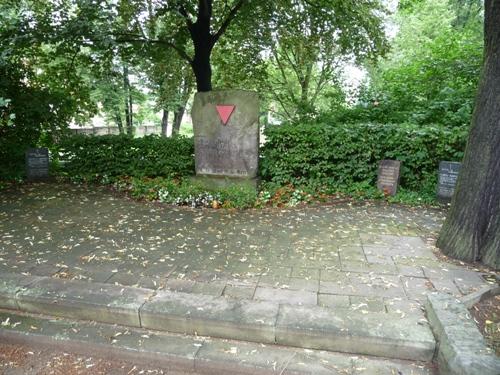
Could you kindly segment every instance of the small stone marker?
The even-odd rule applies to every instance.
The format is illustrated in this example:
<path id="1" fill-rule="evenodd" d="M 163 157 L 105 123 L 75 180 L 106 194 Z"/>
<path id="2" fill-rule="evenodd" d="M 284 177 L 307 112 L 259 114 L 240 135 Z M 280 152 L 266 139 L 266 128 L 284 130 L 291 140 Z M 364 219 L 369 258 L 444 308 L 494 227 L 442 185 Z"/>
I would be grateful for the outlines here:
<path id="1" fill-rule="evenodd" d="M 460 162 L 441 161 L 439 165 L 438 184 L 437 191 L 437 195 L 438 201 L 444 203 L 448 203 L 451 201 L 461 166 Z"/>
<path id="2" fill-rule="evenodd" d="M 259 101 L 257 93 L 253 92 L 237 90 L 202 92 L 195 95 L 192 112 L 195 146 L 195 167 L 197 176 L 212 178 L 231 178 L 237 180 L 251 180 L 257 177 L 259 153 Z"/>
<path id="3" fill-rule="evenodd" d="M 49 176 L 49 156 L 47 148 L 31 148 L 26 151 L 25 157 L 26 163 L 26 171 L 28 180 L 36 180 L 47 179 Z"/>
<path id="4" fill-rule="evenodd" d="M 396 160 L 383 160 L 379 162 L 378 175 L 377 187 L 387 195 L 393 196 L 396 194 L 399 182 L 401 162 Z"/>

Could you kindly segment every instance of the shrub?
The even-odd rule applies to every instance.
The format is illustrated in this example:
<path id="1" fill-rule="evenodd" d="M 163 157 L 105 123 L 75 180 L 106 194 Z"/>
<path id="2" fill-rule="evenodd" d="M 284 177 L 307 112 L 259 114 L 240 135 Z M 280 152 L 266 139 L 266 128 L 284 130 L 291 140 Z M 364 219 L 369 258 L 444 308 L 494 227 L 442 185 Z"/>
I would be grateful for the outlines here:
<path id="1" fill-rule="evenodd" d="M 343 124 L 334 126 L 322 124 L 288 124 L 279 126 L 269 126 L 265 131 L 267 141 L 261 152 L 261 174 L 263 179 L 282 186 L 289 184 L 296 186 L 307 186 L 317 189 L 332 187 L 343 190 L 353 186 L 374 186 L 376 182 L 378 162 L 384 159 L 396 159 L 402 162 L 400 187 L 415 191 L 429 190 L 429 186 L 435 186 L 439 160 L 461 160 L 465 146 L 467 131 L 461 128 L 447 129 L 437 126 L 427 126 L 408 124 Z"/>
<path id="2" fill-rule="evenodd" d="M 127 191 L 133 198 L 143 199 L 181 206 L 202 207 L 247 208 L 252 207 L 256 204 L 257 198 L 257 193 L 254 188 L 245 186 L 231 186 L 209 189 L 198 183 L 189 179 L 172 180 L 159 177 L 157 178 L 135 178 L 121 178 L 114 182 L 114 187 L 120 191 Z"/>
<path id="3" fill-rule="evenodd" d="M 127 135 L 87 136 L 83 135 L 75 135 L 60 141 L 59 159 L 61 172 L 73 180 L 94 181 L 110 183 L 120 176 L 143 177 L 167 177 L 171 178 L 194 174 L 194 146 L 193 139 L 180 136 L 171 138 L 167 138 L 151 135 L 140 138 L 133 138 Z"/>

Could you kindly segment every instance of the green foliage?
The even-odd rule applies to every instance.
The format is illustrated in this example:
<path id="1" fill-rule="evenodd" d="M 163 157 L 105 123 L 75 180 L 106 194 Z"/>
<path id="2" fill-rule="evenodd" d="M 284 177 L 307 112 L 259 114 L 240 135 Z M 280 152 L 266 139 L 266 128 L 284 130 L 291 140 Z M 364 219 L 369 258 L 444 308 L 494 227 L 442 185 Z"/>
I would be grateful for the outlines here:
<path id="1" fill-rule="evenodd" d="M 326 125 L 318 122 L 317 124 L 293 124 L 278 126 L 271 126 L 266 129 L 267 141 L 262 150 L 261 173 L 264 179 L 278 185 L 308 186 L 312 190 L 325 189 L 330 193 L 336 190 L 352 193 L 369 191 L 368 187 L 375 187 L 378 163 L 382 159 L 394 159 L 402 161 L 401 186 L 405 189 L 415 191 L 434 189 L 439 160 L 461 160 L 465 148 L 466 130 L 458 128 L 447 129 L 437 126 L 419 126 L 412 124 L 393 125 L 371 124 L 354 124 Z"/>
<path id="2" fill-rule="evenodd" d="M 460 21 L 461 27 L 455 26 L 458 15 L 450 8 L 448 0 L 424 0 L 413 3 L 411 7 L 400 12 L 396 20 L 400 29 L 392 44 L 392 52 L 375 67 L 371 67 L 367 84 L 362 90 L 358 105 L 337 115 L 337 122 L 369 122 L 392 123 L 412 122 L 418 124 L 436 124 L 448 127 L 467 126 L 470 122 L 479 78 L 483 60 L 483 39 L 482 24 L 477 14 L 473 17 L 469 15 L 467 23 Z"/>
<path id="3" fill-rule="evenodd" d="M 118 176 L 147 177 L 176 177 L 194 174 L 194 145 L 192 139 L 180 136 L 171 138 L 165 138 L 153 135 L 137 138 L 126 135 L 113 135 L 94 137 L 95 136 L 76 135 L 62 140 L 60 144 L 60 151 L 61 173 L 75 181 L 84 181 L 113 182 Z"/>

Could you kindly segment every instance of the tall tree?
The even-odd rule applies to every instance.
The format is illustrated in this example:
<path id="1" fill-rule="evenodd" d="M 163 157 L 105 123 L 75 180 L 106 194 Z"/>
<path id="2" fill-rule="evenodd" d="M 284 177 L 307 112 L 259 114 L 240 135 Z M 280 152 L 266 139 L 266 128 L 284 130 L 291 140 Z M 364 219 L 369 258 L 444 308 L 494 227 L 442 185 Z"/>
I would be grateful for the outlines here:
<path id="1" fill-rule="evenodd" d="M 480 261 L 495 268 L 500 268 L 500 26 L 500 2 L 496 0 L 485 0 L 485 56 L 483 72 L 472 121 L 472 125 L 462 167 L 449 214 L 439 236 L 437 244 L 446 254 L 456 258 L 468 261 Z"/>
<path id="2" fill-rule="evenodd" d="M 328 86 L 338 86 L 339 69 L 345 62 L 354 58 L 359 62 L 385 52 L 387 46 L 383 28 L 383 19 L 379 16 L 386 10 L 379 1 L 361 0 L 352 5 L 342 2 L 314 2 L 306 0 L 276 0 L 275 5 L 275 13 L 282 15 L 274 21 L 272 27 L 272 41 L 270 48 L 270 80 L 266 91 L 271 92 L 271 96 L 281 107 L 281 114 L 287 119 L 307 116 L 316 112 L 318 100 Z"/>

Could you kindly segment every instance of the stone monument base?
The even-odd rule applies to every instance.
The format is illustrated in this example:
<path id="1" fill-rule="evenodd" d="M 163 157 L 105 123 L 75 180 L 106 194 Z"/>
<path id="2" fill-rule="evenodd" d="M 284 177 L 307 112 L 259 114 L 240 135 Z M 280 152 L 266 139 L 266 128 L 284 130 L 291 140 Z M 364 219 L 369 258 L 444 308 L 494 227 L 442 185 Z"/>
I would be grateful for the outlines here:
<path id="1" fill-rule="evenodd" d="M 255 189 L 256 191 L 260 182 L 260 178 L 246 178 L 234 177 L 206 175 L 199 175 L 190 177 L 190 179 L 193 183 L 198 184 L 204 187 L 209 190 L 213 190 L 219 188 L 223 188 L 231 186 L 238 186 Z"/>

